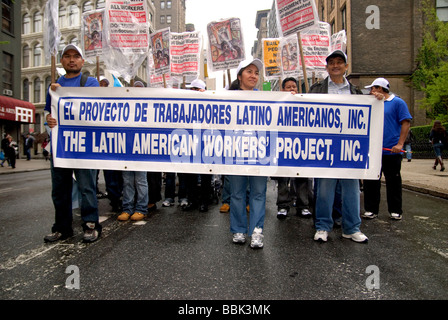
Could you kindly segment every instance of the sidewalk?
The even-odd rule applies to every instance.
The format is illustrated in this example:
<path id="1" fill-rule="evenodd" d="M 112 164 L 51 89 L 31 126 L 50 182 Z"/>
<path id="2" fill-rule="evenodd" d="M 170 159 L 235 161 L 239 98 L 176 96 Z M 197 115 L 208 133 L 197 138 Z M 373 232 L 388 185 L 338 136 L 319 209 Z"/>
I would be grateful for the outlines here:
<path id="1" fill-rule="evenodd" d="M 403 159 L 401 172 L 403 184 L 403 188 L 415 191 L 446 199 L 448 199 L 448 158 L 445 162 L 447 168 L 444 172 L 440 172 L 440 166 L 435 170 L 431 169 L 435 160 L 429 159 L 413 159 L 410 163 Z M 16 168 L 14 169 L 7 167 L 7 163 L 5 161 L 4 167 L 0 167 L 0 175 L 11 173 L 50 169 L 50 162 L 43 159 L 33 159 L 29 161 L 22 159 L 16 160 Z"/>

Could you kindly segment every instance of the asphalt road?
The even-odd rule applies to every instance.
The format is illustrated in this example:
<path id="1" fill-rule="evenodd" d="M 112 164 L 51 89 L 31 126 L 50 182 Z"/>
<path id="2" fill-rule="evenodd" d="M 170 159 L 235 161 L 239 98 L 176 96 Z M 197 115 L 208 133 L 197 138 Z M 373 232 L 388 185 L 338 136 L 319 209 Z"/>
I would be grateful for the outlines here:
<path id="1" fill-rule="evenodd" d="M 106 199 L 99 200 L 103 231 L 102 239 L 92 244 L 83 244 L 79 213 L 75 210 L 75 236 L 58 244 L 44 244 L 43 238 L 51 229 L 54 212 L 50 196 L 51 186 L 48 170 L 4 175 L 0 177 L 0 251 L 0 300 L 174 300 L 178 302 L 201 300 L 263 301 L 332 300 L 446 300 L 448 296 L 448 215 L 448 201 L 438 198 L 408 191 L 403 192 L 404 217 L 402 221 L 390 221 L 383 200 L 379 218 L 372 221 L 363 220 L 362 230 L 369 238 L 368 244 L 359 244 L 341 237 L 341 229 L 336 229 L 330 233 L 329 242 L 321 244 L 312 240 L 314 232 L 312 219 L 305 219 L 290 213 L 286 220 L 276 219 L 276 194 L 274 181 L 268 182 L 267 213 L 265 227 L 265 247 L 261 250 L 253 250 L 247 245 L 234 245 L 231 240 L 228 214 L 219 213 L 219 204 L 212 205 L 208 213 L 182 212 L 179 207 L 160 208 L 143 222 L 117 222 Z"/>

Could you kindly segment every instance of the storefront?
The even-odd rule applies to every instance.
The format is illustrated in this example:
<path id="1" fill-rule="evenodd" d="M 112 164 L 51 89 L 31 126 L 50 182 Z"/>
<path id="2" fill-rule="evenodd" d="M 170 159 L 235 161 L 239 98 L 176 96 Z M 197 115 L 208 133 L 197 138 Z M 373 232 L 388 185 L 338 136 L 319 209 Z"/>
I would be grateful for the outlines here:
<path id="1" fill-rule="evenodd" d="M 0 125 L 1 139 L 5 133 L 11 135 L 15 141 L 19 142 L 19 149 L 22 148 L 20 143 L 21 139 L 26 132 L 21 132 L 21 125 L 35 123 L 35 107 L 32 103 L 0 95 Z M 23 154 L 22 150 L 19 151 L 19 154 Z"/>

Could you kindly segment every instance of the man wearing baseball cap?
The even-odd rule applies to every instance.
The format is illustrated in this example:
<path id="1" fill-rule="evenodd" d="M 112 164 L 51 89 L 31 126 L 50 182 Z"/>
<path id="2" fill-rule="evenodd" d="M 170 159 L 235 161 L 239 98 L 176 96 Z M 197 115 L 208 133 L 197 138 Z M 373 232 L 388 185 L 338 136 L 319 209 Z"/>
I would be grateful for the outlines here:
<path id="1" fill-rule="evenodd" d="M 84 231 L 83 242 L 94 242 L 100 237 L 102 227 L 99 223 L 98 206 L 96 192 L 96 180 L 97 170 L 91 169 L 75 169 L 55 167 L 51 158 L 52 198 L 55 209 L 55 222 L 52 228 L 52 233 L 44 237 L 44 242 L 54 242 L 65 239 L 73 235 L 72 223 L 73 219 L 72 208 L 72 197 L 73 175 L 75 175 L 81 197 L 81 217 L 83 221 L 83 229 Z M 67 73 L 58 79 L 56 83 L 52 83 L 49 90 L 57 90 L 58 87 L 99 87 L 98 79 L 91 77 L 82 77 L 82 68 L 84 64 L 83 54 L 81 49 L 75 45 L 69 44 L 62 50 L 60 62 Z M 47 123 L 50 128 L 54 128 L 57 124 L 57 120 L 51 115 L 51 97 L 48 91 L 44 111 Z"/>
<path id="2" fill-rule="evenodd" d="M 360 231 L 361 219 L 359 214 L 360 210 L 359 183 L 359 179 L 316 178 L 315 181 L 316 188 L 315 223 L 316 232 L 314 236 L 314 241 L 327 242 L 328 234 L 332 229 L 334 223 L 332 214 L 335 201 L 341 207 L 342 219 L 342 236 L 359 243 L 367 242 L 368 238 Z M 345 74 L 348 68 L 347 57 L 344 52 L 337 50 L 328 55 L 326 59 L 327 64 L 326 69 L 329 75 L 327 78 L 314 84 L 310 88 L 310 93 L 333 94 L 362 94 L 361 90 L 353 85 L 345 78 Z"/>
<path id="3" fill-rule="evenodd" d="M 373 81 L 371 85 L 364 87 L 370 89 L 370 94 L 385 100 L 384 105 L 383 147 L 382 163 L 381 172 L 385 176 L 388 211 L 392 220 L 400 220 L 402 217 L 402 187 L 401 172 L 402 150 L 409 130 L 412 117 L 405 102 L 400 98 L 390 93 L 390 83 L 384 78 L 378 78 Z M 379 212 L 381 179 L 375 180 L 365 180 L 363 185 L 364 189 L 364 206 L 366 211 L 363 215 L 364 218 L 373 219 L 377 217 Z"/>

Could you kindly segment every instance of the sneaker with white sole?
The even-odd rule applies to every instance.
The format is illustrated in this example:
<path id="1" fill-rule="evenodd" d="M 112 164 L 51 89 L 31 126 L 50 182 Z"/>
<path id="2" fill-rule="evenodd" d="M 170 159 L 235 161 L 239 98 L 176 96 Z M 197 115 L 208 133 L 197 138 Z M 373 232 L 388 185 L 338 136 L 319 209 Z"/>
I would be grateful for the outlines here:
<path id="1" fill-rule="evenodd" d="M 311 217 L 312 216 L 311 212 L 307 209 L 302 209 L 301 212 L 301 216 L 307 218 Z"/>
<path id="2" fill-rule="evenodd" d="M 246 235 L 243 233 L 234 233 L 233 236 L 233 243 L 242 244 L 244 244 L 246 241 Z"/>
<path id="3" fill-rule="evenodd" d="M 283 208 L 279 210 L 277 214 L 277 218 L 280 219 L 285 219 L 287 215 L 287 213 L 288 213 L 286 209 Z"/>
<path id="4" fill-rule="evenodd" d="M 394 220 L 400 220 L 402 219 L 402 215 L 398 213 L 390 213 L 390 218 Z"/>
<path id="5" fill-rule="evenodd" d="M 314 240 L 317 241 L 322 242 L 326 242 L 328 238 L 328 232 L 323 230 L 317 230 L 314 236 Z"/>
<path id="6" fill-rule="evenodd" d="M 350 239 L 356 242 L 360 243 L 364 243 L 368 242 L 368 237 L 366 236 L 361 232 L 356 232 L 352 234 L 343 234 L 341 235 L 345 238 Z"/>
<path id="7" fill-rule="evenodd" d="M 101 233 L 101 229 L 100 226 L 93 222 L 86 222 L 85 225 L 86 226 L 84 230 L 83 241 L 88 243 L 95 242 L 99 237 Z"/>
<path id="8" fill-rule="evenodd" d="M 263 248 L 263 240 L 264 236 L 262 233 L 262 229 L 260 228 L 255 228 L 252 234 L 251 239 L 250 247 L 254 249 L 259 249 Z"/>
<path id="9" fill-rule="evenodd" d="M 378 215 L 372 212 L 367 211 L 361 216 L 364 218 L 368 219 L 372 219 L 377 218 Z"/>
<path id="10" fill-rule="evenodd" d="M 162 204 L 163 207 L 167 207 L 174 206 L 174 202 L 173 199 L 169 198 L 168 198 L 164 200 Z"/>

